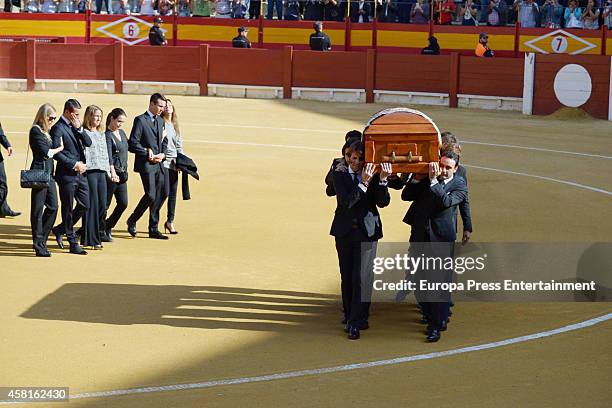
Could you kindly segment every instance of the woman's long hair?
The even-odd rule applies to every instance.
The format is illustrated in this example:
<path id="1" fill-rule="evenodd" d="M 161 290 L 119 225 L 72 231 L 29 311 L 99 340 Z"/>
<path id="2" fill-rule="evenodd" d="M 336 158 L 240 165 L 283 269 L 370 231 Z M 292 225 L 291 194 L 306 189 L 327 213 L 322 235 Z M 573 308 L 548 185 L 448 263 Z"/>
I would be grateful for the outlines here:
<path id="1" fill-rule="evenodd" d="M 56 115 L 56 110 L 50 103 L 46 103 L 41 105 L 38 110 L 34 119 L 33 125 L 40 127 L 43 132 L 49 137 L 49 132 L 51 124 L 48 117 Z"/>
<path id="2" fill-rule="evenodd" d="M 174 128 L 177 135 L 180 135 L 179 125 L 178 118 L 176 110 L 176 107 L 169 98 L 165 101 L 172 104 L 173 109 L 170 121 L 173 125 Z M 166 114 L 164 111 L 164 118 L 166 118 Z"/>
<path id="3" fill-rule="evenodd" d="M 116 119 L 120 116 L 127 116 L 125 112 L 122 108 L 115 108 L 107 115 L 105 127 L 106 131 L 110 131 L 109 127 L 111 123 L 111 121 Z"/>
<path id="4" fill-rule="evenodd" d="M 91 131 L 92 129 L 93 131 L 92 125 L 93 127 L 93 117 L 98 110 L 102 115 L 102 109 L 95 105 L 91 105 L 86 108 L 83 121 L 83 127 Z M 101 132 L 101 124 L 94 129 Z"/>

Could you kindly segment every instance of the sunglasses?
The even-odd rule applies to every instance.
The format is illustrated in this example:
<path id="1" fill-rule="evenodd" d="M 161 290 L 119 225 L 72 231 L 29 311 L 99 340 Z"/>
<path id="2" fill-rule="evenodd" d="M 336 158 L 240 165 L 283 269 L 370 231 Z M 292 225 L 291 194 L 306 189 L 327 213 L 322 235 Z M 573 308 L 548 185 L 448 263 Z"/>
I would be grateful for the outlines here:
<path id="1" fill-rule="evenodd" d="M 47 120 L 51 121 L 55 121 L 57 119 L 56 116 L 51 116 L 47 118 L 49 119 Z"/>

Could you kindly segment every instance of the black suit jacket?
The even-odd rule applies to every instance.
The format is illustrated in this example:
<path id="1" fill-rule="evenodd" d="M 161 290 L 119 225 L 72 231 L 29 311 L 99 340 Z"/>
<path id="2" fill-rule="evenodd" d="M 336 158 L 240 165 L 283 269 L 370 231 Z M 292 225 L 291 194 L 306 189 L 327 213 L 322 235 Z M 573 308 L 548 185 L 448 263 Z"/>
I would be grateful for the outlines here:
<path id="1" fill-rule="evenodd" d="M 350 10 L 351 16 L 351 21 L 355 23 L 359 22 L 359 1 L 355 2 L 351 2 Z M 370 3 L 365 2 L 363 8 L 365 15 L 363 15 L 363 22 L 366 23 L 370 22 L 371 18 L 372 18 L 371 7 Z"/>
<path id="2" fill-rule="evenodd" d="M 79 173 L 73 168 L 78 161 L 85 163 L 84 147 L 91 147 L 91 140 L 85 132 L 77 130 L 71 125 L 66 123 L 63 118 L 60 118 L 55 125 L 51 128 L 50 133 L 52 140 L 52 147 L 57 149 L 63 142 L 64 150 L 54 155 L 53 159 L 57 161 L 57 166 L 55 170 L 56 179 L 60 182 L 70 183 Z"/>
<path id="3" fill-rule="evenodd" d="M 412 227 L 410 242 L 454 242 L 456 238 L 456 207 L 467 198 L 467 187 L 464 178 L 456 176 L 446 186 L 441 183 L 431 186 L 428 178 L 416 183 L 408 183 L 402 192 L 402 201 L 413 201 L 403 220 Z"/>
<path id="4" fill-rule="evenodd" d="M 0 145 L 6 149 L 8 149 L 11 145 L 8 140 L 6 136 L 3 131 L 1 124 L 0 125 Z M 4 159 L 2 153 L 2 149 L 0 149 L 0 161 L 1 163 Z"/>
<path id="5" fill-rule="evenodd" d="M 34 126 L 30 129 L 29 136 L 29 144 L 33 154 L 33 158 L 30 169 L 45 169 L 52 177 L 54 174 L 54 166 L 53 159 L 48 157 L 48 152 L 52 147 L 52 140 L 46 135 L 43 132 L 38 126 Z"/>
<path id="6" fill-rule="evenodd" d="M 325 178 L 326 190 L 326 195 L 330 197 L 335 196 L 336 192 L 333 183 L 333 174 L 337 167 L 340 163 L 344 163 L 344 158 L 334 158 L 331 165 Z M 346 164 L 343 165 L 346 166 Z"/>
<path id="7" fill-rule="evenodd" d="M 338 238 L 344 238 L 357 228 L 371 241 L 375 241 L 383 237 L 382 225 L 377 207 L 383 208 L 390 204 L 390 197 L 387 186 L 380 186 L 378 173 L 372 178 L 365 193 L 359 186 L 354 184 L 351 174 L 347 171 L 333 171 L 333 182 L 336 192 L 337 206 L 331 228 L 330 234 Z M 367 229 L 364 220 L 369 211 L 373 216 L 378 218 L 373 236 L 368 237 Z"/>
<path id="8" fill-rule="evenodd" d="M 471 211 L 469 201 L 469 193 L 465 200 L 459 205 L 459 209 L 461 217 L 463 224 L 463 231 L 468 231 L 472 232 L 473 230 L 471 216 Z M 468 184 L 467 172 L 464 166 L 459 165 L 458 169 L 455 175 L 464 179 L 466 184 L 466 189 Z"/>
<path id="9" fill-rule="evenodd" d="M 134 171 L 141 173 L 149 173 L 161 171 L 162 163 L 152 163 L 148 161 L 148 148 L 153 154 L 166 153 L 167 147 L 167 138 L 163 137 L 164 121 L 160 116 L 155 116 L 155 122 L 150 118 L 149 113 L 145 113 L 135 117 L 129 140 L 129 151 L 135 154 Z"/>

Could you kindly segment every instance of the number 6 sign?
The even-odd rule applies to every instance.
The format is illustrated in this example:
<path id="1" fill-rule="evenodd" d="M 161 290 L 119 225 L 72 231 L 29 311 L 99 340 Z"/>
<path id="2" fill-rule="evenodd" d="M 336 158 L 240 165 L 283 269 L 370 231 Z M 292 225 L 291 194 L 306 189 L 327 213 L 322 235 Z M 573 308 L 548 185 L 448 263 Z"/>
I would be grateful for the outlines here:
<path id="1" fill-rule="evenodd" d="M 130 39 L 139 37 L 140 31 L 139 25 L 134 22 L 129 22 L 123 25 L 123 32 L 124 36 L 126 39 Z"/>

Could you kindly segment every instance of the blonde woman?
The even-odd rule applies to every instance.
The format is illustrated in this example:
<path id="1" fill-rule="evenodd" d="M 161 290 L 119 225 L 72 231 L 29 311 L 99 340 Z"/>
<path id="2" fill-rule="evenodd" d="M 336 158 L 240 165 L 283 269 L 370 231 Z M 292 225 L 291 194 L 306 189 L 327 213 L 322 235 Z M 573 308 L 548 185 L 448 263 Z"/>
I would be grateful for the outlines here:
<path id="1" fill-rule="evenodd" d="M 107 177 L 115 182 L 119 181 L 111 161 L 112 155 L 111 146 L 101 129 L 102 117 L 102 110 L 93 104 L 86 108 L 83 123 L 83 131 L 91 140 L 91 146 L 85 148 L 85 155 L 87 166 L 87 176 L 89 191 L 89 208 L 83 222 L 81 237 L 81 245 L 91 247 L 95 249 L 102 249 L 100 228 L 103 222 L 106 211 L 107 193 Z"/>
<path id="2" fill-rule="evenodd" d="M 174 224 L 177 194 L 178 180 L 178 171 L 176 165 L 176 160 L 179 153 L 184 155 L 177 114 L 175 109 L 170 99 L 167 99 L 167 103 L 162 115 L 165 122 L 165 130 L 168 142 L 166 156 L 163 165 L 167 169 L 168 173 L 169 189 L 168 187 L 167 219 L 164 225 L 164 229 L 171 234 L 177 234 Z"/>
<path id="3" fill-rule="evenodd" d="M 50 180 L 48 188 L 31 190 L 31 210 L 30 217 L 34 250 L 37 257 L 50 257 L 51 255 L 47 249 L 46 242 L 54 224 L 58 210 L 58 196 L 56 183 L 54 177 L 54 171 L 53 156 L 64 149 L 63 144 L 53 150 L 51 137 L 49 133 L 50 127 L 57 117 L 56 109 L 51 104 L 43 104 L 39 108 L 29 133 L 29 145 L 32 151 L 33 158 L 30 169 L 46 170 L 50 175 Z"/>

